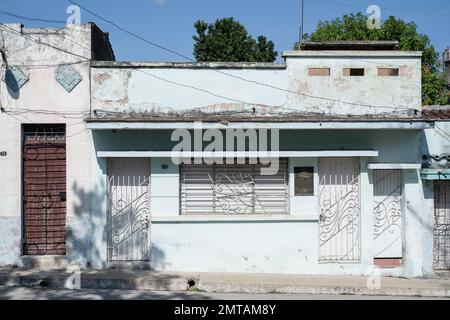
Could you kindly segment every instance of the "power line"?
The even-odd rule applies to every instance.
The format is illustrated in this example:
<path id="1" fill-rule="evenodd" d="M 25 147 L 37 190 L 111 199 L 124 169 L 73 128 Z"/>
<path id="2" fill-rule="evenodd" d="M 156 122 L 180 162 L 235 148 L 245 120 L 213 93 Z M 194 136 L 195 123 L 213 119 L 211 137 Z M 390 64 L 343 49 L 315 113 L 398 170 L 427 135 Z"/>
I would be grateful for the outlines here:
<path id="1" fill-rule="evenodd" d="M 244 81 L 260 85 L 279 90 L 284 92 L 291 93 L 299 94 L 310 97 L 318 99 L 325 100 L 358 106 L 385 108 L 399 110 L 401 109 L 410 110 L 410 108 L 401 108 L 389 106 L 377 106 L 365 104 L 352 103 L 330 98 L 320 97 L 309 95 L 295 91 L 287 89 L 280 88 L 276 86 L 271 85 L 262 83 L 252 80 L 246 79 L 241 77 L 216 70 L 212 71 L 216 71 L 224 75 L 230 76 L 234 78 L 240 79 Z M 269 105 L 251 103 L 238 99 L 227 97 L 223 95 L 217 94 L 208 90 L 190 85 L 181 83 L 163 78 L 139 69 L 136 69 L 140 72 L 148 75 L 154 78 L 176 85 L 185 87 L 205 93 L 219 98 L 224 99 L 231 101 L 245 104 L 249 105 L 270 107 L 279 108 L 287 108 L 282 106 L 267 106 Z M 69 51 L 36 40 L 16 31 L 8 27 L 1 23 L 0 25 L 9 30 L 13 32 L 30 40 L 40 44 L 49 46 L 57 50 L 83 58 L 89 61 L 90 59 L 81 55 L 75 54 Z M 292 109 L 298 112 L 300 110 Z M 70 0 L 67 1 L 71 2 Z"/>
<path id="2" fill-rule="evenodd" d="M 10 12 L 4 10 L 0 10 L 0 14 L 7 15 L 5 16 L 10 16 L 15 18 L 31 21 L 43 22 L 50 23 L 66 24 L 66 21 L 57 20 L 53 20 L 37 18 L 29 17 L 20 15 Z"/>
<path id="3" fill-rule="evenodd" d="M 72 52 L 58 47 L 52 45 L 33 38 L 27 35 L 21 33 L 12 28 L 9 27 L 2 23 L 0 23 L 0 27 L 6 28 L 8 30 L 25 38 L 38 44 L 46 46 L 54 49 L 61 52 L 71 55 L 81 58 L 86 59 L 90 62 L 90 58 Z"/>
<path id="4" fill-rule="evenodd" d="M 336 99 L 329 98 L 316 96 L 293 90 L 281 88 L 277 86 L 248 79 L 242 77 L 218 70 L 212 69 L 213 71 L 221 74 L 227 76 L 247 82 L 273 89 L 287 93 L 302 95 L 310 98 L 317 99 L 325 100 L 330 102 L 334 102 L 346 104 L 360 107 L 379 108 L 393 109 L 397 110 L 400 108 L 389 106 L 379 106 L 349 102 Z M 72 0 L 66 0 L 70 3 L 78 6 L 90 14 L 115 27 L 121 31 L 130 35 L 146 43 L 178 56 L 192 62 L 197 62 L 189 57 L 185 55 L 151 41 L 133 32 L 127 30 L 109 19 L 103 17 L 89 9 Z M 406 107 L 402 109 L 410 109 Z M 230 100 L 237 100 L 235 99 L 227 99 Z"/>
<path id="5" fill-rule="evenodd" d="M 149 40 L 130 31 L 129 31 L 122 27 L 118 25 L 114 22 L 97 14 L 89 9 L 76 2 L 71 0 L 66 0 L 70 3 L 74 5 L 78 6 L 87 12 L 105 22 L 115 27 L 121 31 L 149 44 L 167 52 L 171 53 L 180 57 L 188 60 L 193 61 L 190 57 L 187 56 L 165 47 Z"/>

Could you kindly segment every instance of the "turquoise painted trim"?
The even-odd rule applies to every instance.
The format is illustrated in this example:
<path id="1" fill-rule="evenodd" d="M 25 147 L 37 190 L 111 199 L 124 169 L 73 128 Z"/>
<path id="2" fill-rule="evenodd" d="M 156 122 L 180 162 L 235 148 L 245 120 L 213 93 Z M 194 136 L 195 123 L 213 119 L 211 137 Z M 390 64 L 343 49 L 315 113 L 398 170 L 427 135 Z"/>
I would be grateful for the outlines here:
<path id="1" fill-rule="evenodd" d="M 421 174 L 422 179 L 425 180 L 450 180 L 450 169 L 422 169 Z"/>

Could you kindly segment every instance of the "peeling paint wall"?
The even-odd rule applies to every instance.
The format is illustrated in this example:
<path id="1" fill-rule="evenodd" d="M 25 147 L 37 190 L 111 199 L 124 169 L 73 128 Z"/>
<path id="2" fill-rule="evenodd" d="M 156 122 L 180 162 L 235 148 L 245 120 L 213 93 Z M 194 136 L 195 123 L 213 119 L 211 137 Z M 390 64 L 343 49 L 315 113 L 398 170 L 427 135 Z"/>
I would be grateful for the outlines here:
<path id="1" fill-rule="evenodd" d="M 1 77 L 4 77 L 7 63 L 9 67 L 17 66 L 30 78 L 18 92 L 10 91 L 4 81 L 0 81 L 0 102 L 7 112 L 0 114 L 0 150 L 8 152 L 6 157 L 0 157 L 0 240 L 0 264 L 20 264 L 22 229 L 22 181 L 21 128 L 22 124 L 41 124 L 62 123 L 66 124 L 67 145 L 67 202 L 68 256 L 78 250 L 77 256 L 84 256 L 84 244 L 89 232 L 79 220 L 90 214 L 91 204 L 88 200 L 98 191 L 91 186 L 90 175 L 92 148 L 90 133 L 86 128 L 83 118 L 90 111 L 90 62 L 81 57 L 91 58 L 91 25 L 70 25 L 61 29 L 33 29 L 23 28 L 17 24 L 6 24 L 6 28 L 1 28 L 0 43 L 5 46 L 6 62 L 2 60 Z M 83 80 L 69 93 L 55 80 L 58 64 L 70 64 Z M 39 44 L 35 41 L 41 41 L 49 45 Z M 56 51 L 52 46 L 62 49 Z M 75 53 L 69 54 L 62 51 Z"/>
<path id="2" fill-rule="evenodd" d="M 170 113 L 209 113 L 252 112 L 255 107 L 258 114 L 300 113 L 305 112 L 343 115 L 348 114 L 374 114 L 387 113 L 406 114 L 421 107 L 421 81 L 420 56 L 388 56 L 383 52 L 367 57 L 360 52 L 343 56 L 337 53 L 326 56 L 301 56 L 287 57 L 286 66 L 281 65 L 270 68 L 244 65 L 240 68 L 231 68 L 225 64 L 222 68 L 206 64 L 202 67 L 185 65 L 124 63 L 115 64 L 107 67 L 99 65 L 92 68 L 92 108 L 105 111 L 159 114 Z M 360 77 L 343 76 L 343 69 L 348 67 L 365 68 L 365 76 Z M 378 76 L 378 67 L 395 67 L 399 69 L 399 76 L 384 77 Z M 309 68 L 330 68 L 330 76 L 308 76 Z"/>
<path id="3" fill-rule="evenodd" d="M 151 215 L 153 220 L 151 227 L 151 265 L 153 269 L 167 271 L 216 272 L 260 272 L 294 274 L 340 274 L 353 275 L 370 274 L 374 256 L 373 237 L 373 183 L 372 170 L 367 169 L 368 162 L 395 163 L 419 163 L 419 130 L 281 130 L 280 135 L 280 150 L 353 149 L 371 149 L 379 151 L 379 158 L 361 158 L 360 164 L 361 176 L 361 261 L 357 263 L 318 263 L 319 243 L 319 210 L 317 164 L 319 158 L 289 158 L 289 185 L 293 193 L 294 165 L 314 166 L 316 170 L 315 195 L 307 197 L 295 197 L 291 192 L 289 217 L 298 217 L 300 221 L 263 221 L 255 218 L 251 221 L 216 221 L 211 217 L 190 221 L 177 220 L 179 214 L 179 190 L 180 174 L 177 166 L 172 163 L 170 158 L 151 159 Z M 421 235 L 423 214 L 420 210 L 421 196 L 417 170 L 404 170 L 405 201 L 402 208 L 404 223 L 408 230 L 404 238 L 405 265 L 399 268 L 383 270 L 385 275 L 422 276 L 422 262 L 426 253 Z M 171 150 L 170 130 L 126 130 L 114 132 L 104 130 L 93 132 L 95 150 L 100 151 Z M 107 173 L 104 159 L 99 159 L 98 163 L 93 162 L 92 181 L 105 181 Z M 106 216 L 106 206 L 102 198 L 97 217 Z M 107 265 L 106 257 L 96 260 L 95 267 L 101 268 Z M 106 231 L 105 225 L 96 224 L 96 233 L 100 235 Z M 106 244 L 102 247 L 100 251 L 106 252 Z"/>

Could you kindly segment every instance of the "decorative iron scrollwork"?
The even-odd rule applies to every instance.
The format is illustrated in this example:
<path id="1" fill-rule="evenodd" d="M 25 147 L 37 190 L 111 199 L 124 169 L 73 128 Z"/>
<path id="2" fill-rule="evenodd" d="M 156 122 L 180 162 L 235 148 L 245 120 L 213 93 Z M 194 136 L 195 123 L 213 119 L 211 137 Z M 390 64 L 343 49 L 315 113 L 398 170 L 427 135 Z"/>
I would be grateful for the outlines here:
<path id="1" fill-rule="evenodd" d="M 148 236 L 147 234 L 150 224 L 150 188 L 149 177 L 145 181 L 130 185 L 116 180 L 115 177 L 110 177 L 109 184 L 110 230 L 110 259 L 114 258 L 120 250 L 126 251 L 132 246 L 134 241 L 139 238 L 143 238 L 143 245 L 145 245 Z M 132 250 L 125 255 L 134 255 Z M 137 260 L 143 257 L 136 257 Z"/>
<path id="2" fill-rule="evenodd" d="M 234 213 L 235 214 L 245 214 L 249 211 L 253 213 L 254 211 L 255 204 L 254 185 L 255 183 L 251 174 L 246 174 L 240 173 L 231 175 L 222 173 L 219 173 L 214 176 L 212 186 L 215 192 L 216 203 L 219 205 L 226 214 Z"/>

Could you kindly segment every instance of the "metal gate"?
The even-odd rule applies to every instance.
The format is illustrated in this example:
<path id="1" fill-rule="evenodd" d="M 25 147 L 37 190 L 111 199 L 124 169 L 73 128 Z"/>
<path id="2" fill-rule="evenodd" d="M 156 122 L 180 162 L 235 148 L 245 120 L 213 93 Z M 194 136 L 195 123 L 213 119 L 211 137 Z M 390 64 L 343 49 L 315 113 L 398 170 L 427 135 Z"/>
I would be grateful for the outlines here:
<path id="1" fill-rule="evenodd" d="M 434 193 L 435 201 L 435 207 L 434 214 L 435 218 L 434 227 L 434 269 L 437 270 L 450 270 L 450 181 L 436 181 Z"/>
<path id="2" fill-rule="evenodd" d="M 148 159 L 142 158 L 110 158 L 108 164 L 108 257 L 109 261 L 148 261 L 150 258 L 150 238 L 149 234 L 150 228 L 150 163 Z"/>
<path id="3" fill-rule="evenodd" d="M 402 258 L 402 212 L 401 208 L 402 190 L 401 170 L 374 170 L 373 174 L 374 188 L 374 207 L 373 211 L 374 215 L 374 246 L 375 258 Z"/>
<path id="4" fill-rule="evenodd" d="M 23 202 L 24 221 L 23 240 L 23 255 L 66 255 L 66 150 L 65 125 L 24 125 L 23 130 L 23 191 L 24 195 Z"/>
<path id="5" fill-rule="evenodd" d="M 319 161 L 319 169 L 320 189 L 319 198 L 320 220 L 319 225 L 320 229 L 319 238 L 319 260 L 322 262 L 359 261 L 360 257 L 360 217 L 359 158 L 321 158 Z"/>

